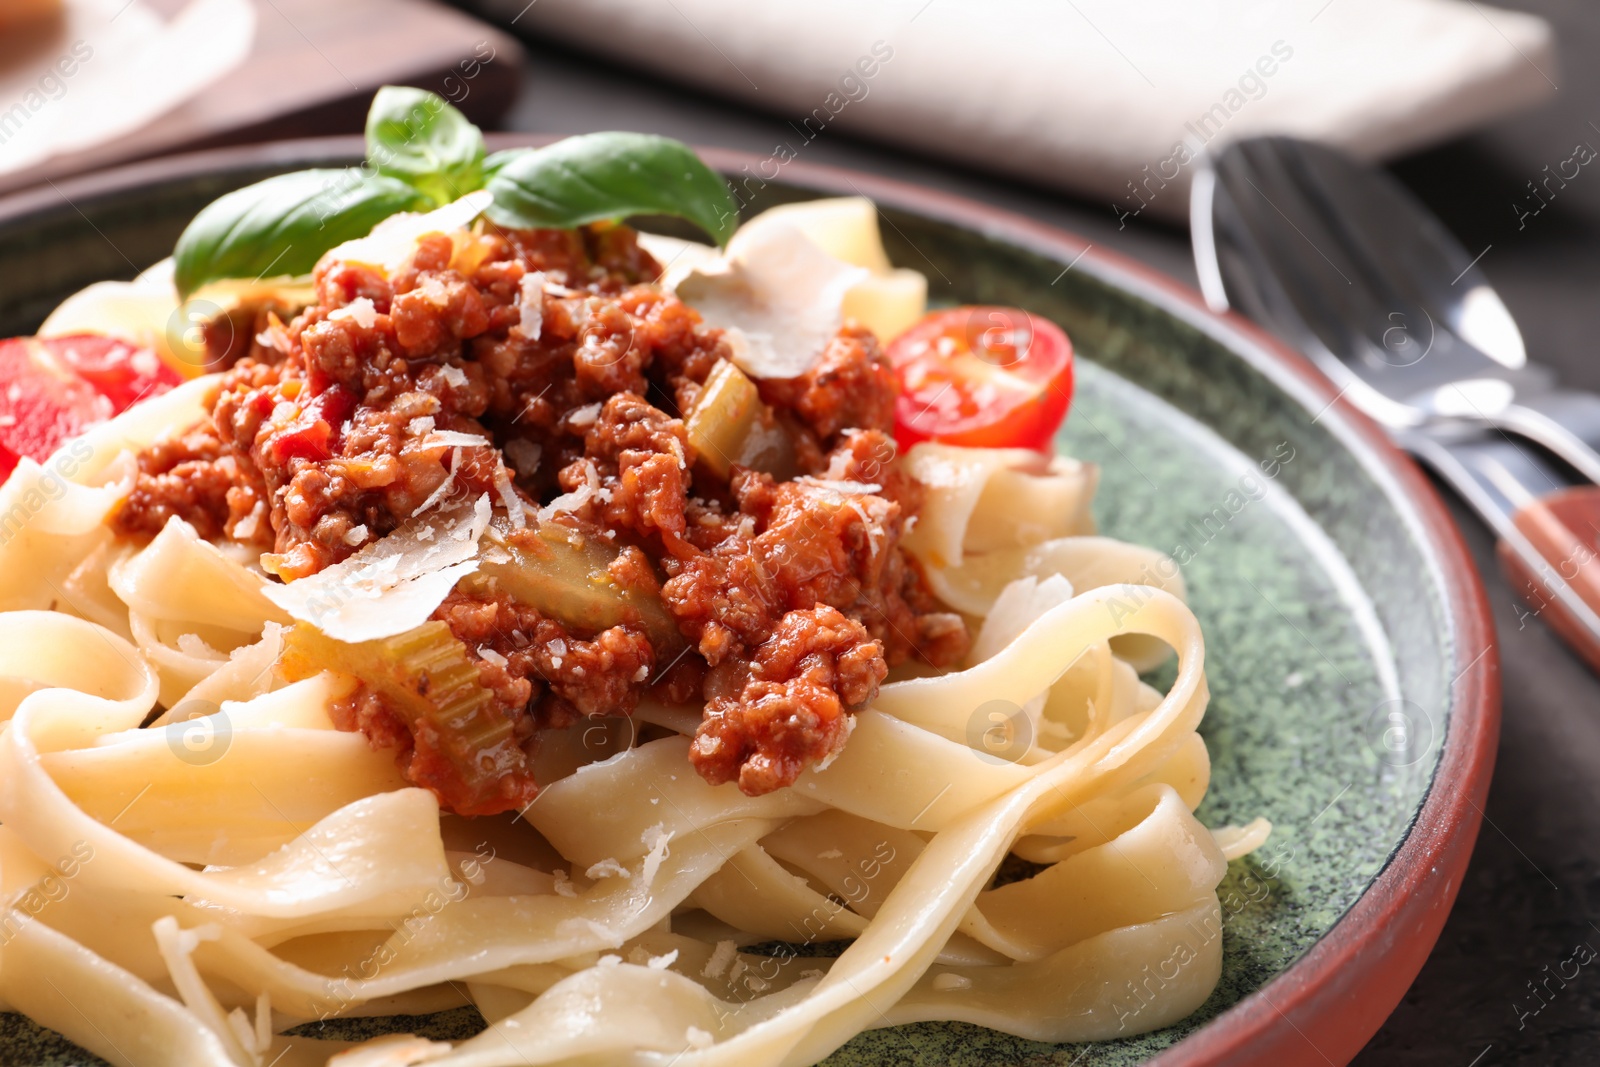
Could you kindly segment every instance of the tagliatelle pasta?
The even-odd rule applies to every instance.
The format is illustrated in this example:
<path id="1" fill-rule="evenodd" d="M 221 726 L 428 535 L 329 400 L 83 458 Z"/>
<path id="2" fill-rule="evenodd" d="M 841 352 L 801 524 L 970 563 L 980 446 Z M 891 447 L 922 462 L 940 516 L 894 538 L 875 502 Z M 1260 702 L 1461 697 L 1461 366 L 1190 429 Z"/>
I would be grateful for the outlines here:
<path id="1" fill-rule="evenodd" d="M 491 1030 L 444 1054 L 437 1063 L 509 1064 L 648 1050 L 685 1063 L 811 1062 L 865 1027 L 926 1019 L 961 1019 L 1047 1041 L 1098 1039 L 1162 1026 L 1190 1013 L 1209 993 L 1220 968 L 1220 846 L 1189 812 L 1204 792 L 1208 764 L 1194 731 L 1206 703 L 1201 634 L 1183 603 L 1160 589 L 1109 584 L 1069 597 L 1023 623 L 1013 640 L 964 672 L 887 684 L 834 763 L 777 794 L 747 799 L 733 785 L 707 786 L 688 766 L 685 741 L 666 738 L 618 751 L 584 742 L 589 723 L 554 741 L 574 755 L 575 770 L 548 785 L 528 813 L 524 854 L 450 852 L 434 798 L 399 781 L 390 758 L 329 722 L 333 675 L 260 693 L 265 680 L 236 670 L 278 626 L 269 605 L 246 623 L 243 595 L 218 619 L 215 578 L 244 589 L 262 579 L 192 536 L 174 532 L 130 553 L 117 567 L 126 619 L 180 610 L 172 575 L 201 573 L 179 626 L 222 628 L 240 643 L 231 660 L 189 656 L 59 611 L 0 614 L 0 661 L 10 721 L 0 741 L 0 821 L 8 898 L 0 971 L 4 1001 L 113 1062 L 138 1062 L 134 1048 L 198 1063 L 317 1062 L 331 1051 L 312 1039 L 276 1037 L 285 1024 L 343 1013 L 371 1001 L 463 982 L 491 1013 Z M 1178 676 L 1166 697 L 1149 690 L 1107 643 L 1137 633 L 1177 649 Z M 768 939 L 803 944 L 856 938 L 837 959 L 735 952 L 713 967 L 720 945 Z M 211 714 L 141 730 L 165 679 L 207 675 L 169 705 Z M 1130 1021 L 1126 984 L 1173 958 L 1183 966 Z M 1016 847 L 1050 863 L 1030 878 L 989 889 L 995 868 Z M 84 504 L 82 528 L 57 531 L 67 539 L 94 536 L 93 488 L 72 482 L 53 505 Z M 41 873 L 66 888 L 31 914 L 27 891 Z M 32 469 L 3 490 L 6 504 L 26 496 Z M 91 998 L 103 1009 L 89 1026 L 72 1004 Z M 691 933 L 673 932 L 673 915 L 692 916 Z M 589 1007 L 557 1026 L 574 997 Z"/>
<path id="2" fill-rule="evenodd" d="M 448 403 L 438 416 L 405 415 L 405 442 L 437 475 L 392 517 L 366 503 L 300 539 L 295 499 L 228 492 L 225 519 L 172 494 L 153 512 L 154 461 L 181 430 L 241 416 L 225 400 L 242 379 L 307 382 L 264 362 L 189 382 L 73 439 L 43 462 L 22 459 L 0 496 L 0 1002 L 115 1064 L 180 1063 L 219 1067 L 307 1064 L 812 1064 L 867 1028 L 956 1019 L 1047 1042 L 1099 1040 L 1167 1026 L 1202 1004 L 1221 973 L 1219 885 L 1228 859 L 1260 844 L 1267 824 L 1211 832 L 1193 817 L 1209 781 L 1203 639 L 1171 559 L 1094 532 L 1094 467 L 1029 451 L 920 444 L 906 456 L 863 460 L 863 428 L 828 424 L 815 397 L 757 378 L 748 390 L 798 452 L 778 460 L 758 424 L 656 422 L 617 459 L 603 448 L 622 401 L 567 408 L 547 437 L 510 446 L 490 400 L 482 432 L 446 422 L 449 400 L 501 356 L 473 348 L 416 378 Z M 400 318 L 403 296 L 458 279 L 512 278 L 507 300 L 539 300 L 538 313 L 504 315 L 507 345 L 548 344 L 580 300 L 600 317 L 611 295 L 523 287 L 473 230 L 440 237 L 413 222 L 418 249 L 447 264 L 430 284 L 408 258 L 377 273 L 393 297 L 327 306 L 338 253 L 317 270 L 320 300 L 284 337 L 343 320 L 356 341 Z M 370 390 L 331 441 L 305 415 L 314 384 L 297 384 L 260 409 L 261 442 L 293 440 L 292 472 L 371 472 L 347 441 L 379 403 Z M 833 535 L 881 586 L 819 604 L 787 601 L 758 627 L 713 599 L 782 586 Z M 488 1028 L 456 1044 L 397 1034 L 357 1045 L 285 1032 L 331 1017 L 420 1014 L 469 1002 Z M 611 504 L 668 483 L 728 531 L 713 543 L 653 505 L 650 532 L 631 534 Z M 715 441 L 737 448 L 729 489 L 675 481 Z M 661 546 L 659 600 L 633 578 L 592 590 L 640 563 L 612 544 Z M 590 443 L 565 457 L 560 490 L 531 499 L 539 460 L 566 440 Z M 477 620 L 515 601 L 517 626 L 542 628 L 509 645 Z M 1174 682 L 1161 694 L 1137 673 L 1176 654 Z M 677 400 L 690 413 L 716 381 L 703 366 Z M 788 548 L 757 554 L 765 530 L 787 530 Z M 720 560 L 721 592 L 687 581 Z M 859 697 L 850 671 L 888 662 Z M 686 658 L 698 673 L 687 689 L 671 673 Z M 516 688 L 536 667 L 547 689 Z M 759 719 L 780 698 L 789 719 Z M 740 764 L 715 754 L 738 741 Z"/>

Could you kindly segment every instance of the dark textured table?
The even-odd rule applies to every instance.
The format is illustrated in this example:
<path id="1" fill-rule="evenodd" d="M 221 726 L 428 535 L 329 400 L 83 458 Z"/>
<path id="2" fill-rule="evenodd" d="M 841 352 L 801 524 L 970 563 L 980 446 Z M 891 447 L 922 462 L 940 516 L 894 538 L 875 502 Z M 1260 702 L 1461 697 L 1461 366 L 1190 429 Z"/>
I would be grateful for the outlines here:
<path id="1" fill-rule="evenodd" d="M 1490 539 L 1465 512 L 1457 513 L 1485 576 L 1502 643 L 1505 700 L 1502 743 L 1484 828 L 1457 904 L 1430 961 L 1394 1015 L 1356 1063 L 1487 1067 L 1494 1064 L 1600 1064 L 1600 929 L 1593 921 L 1600 908 L 1600 683 L 1537 622 L 1524 614 L 1494 567 Z M 1400 162 L 1395 169 L 1443 218 L 1474 254 L 1489 246 L 1480 264 L 1503 295 L 1523 330 L 1531 357 L 1555 368 L 1568 383 L 1600 391 L 1592 337 L 1600 327 L 1600 172 L 1584 171 L 1519 229 L 1516 208 L 1543 167 L 1568 159 L 1579 142 L 1600 148 L 1600 7 L 1588 0 L 1513 0 L 1505 5 L 1545 14 L 1557 27 L 1563 66 L 1546 72 L 1560 89 L 1553 103 L 1464 139 Z M 789 132 L 782 118 L 744 109 L 532 41 L 521 98 L 506 120 L 511 129 L 559 133 L 621 128 L 655 132 L 697 143 L 766 153 Z M 1122 230 L 1108 207 L 1071 200 L 829 133 L 806 147 L 806 161 L 848 166 L 966 195 L 1068 229 L 1193 283 L 1187 233 L 1133 221 Z M 1564 982 L 1556 975 L 1575 950 L 1592 961 Z"/>

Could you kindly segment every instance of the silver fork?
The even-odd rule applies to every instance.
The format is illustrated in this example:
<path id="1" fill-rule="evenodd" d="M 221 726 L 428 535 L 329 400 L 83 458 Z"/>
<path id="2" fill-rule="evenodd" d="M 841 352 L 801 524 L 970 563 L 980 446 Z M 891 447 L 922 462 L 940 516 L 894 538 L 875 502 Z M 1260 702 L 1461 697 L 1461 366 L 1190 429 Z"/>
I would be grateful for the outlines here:
<path id="1" fill-rule="evenodd" d="M 1482 423 L 1529 438 L 1559 456 L 1591 481 L 1600 482 L 1600 395 L 1557 387 L 1549 371 L 1529 363 L 1516 322 L 1475 261 L 1435 217 L 1391 176 L 1323 145 L 1280 136 L 1237 141 L 1202 163 L 1195 180 L 1192 208 L 1201 289 L 1214 308 L 1236 303 L 1251 317 L 1273 325 L 1296 319 L 1298 339 L 1306 353 L 1370 415 L 1396 430 L 1440 419 Z M 1275 286 L 1226 284 L 1224 274 L 1240 279 L 1272 276 Z"/>
<path id="2" fill-rule="evenodd" d="M 1434 217 L 1390 177 L 1321 145 L 1273 136 L 1236 142 L 1199 162 L 1191 196 L 1192 237 L 1203 293 L 1214 310 L 1240 309 L 1305 352 L 1355 405 L 1389 429 L 1396 440 L 1455 489 L 1497 534 L 1499 557 L 1514 587 L 1593 668 L 1600 672 L 1600 551 L 1600 454 L 1600 395 L 1556 390 L 1550 374 L 1529 364 L 1516 324 L 1475 263 Z M 1526 436 L 1567 461 L 1588 481 L 1577 485 L 1541 452 L 1509 434 Z"/>

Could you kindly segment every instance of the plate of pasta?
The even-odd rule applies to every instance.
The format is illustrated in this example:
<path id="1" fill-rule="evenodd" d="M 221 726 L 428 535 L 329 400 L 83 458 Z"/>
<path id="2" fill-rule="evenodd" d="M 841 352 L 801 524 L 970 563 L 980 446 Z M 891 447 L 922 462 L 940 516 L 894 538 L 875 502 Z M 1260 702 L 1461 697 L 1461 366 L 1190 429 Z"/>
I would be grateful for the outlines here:
<path id="1" fill-rule="evenodd" d="M 364 144 L 308 142 L 150 163 L 0 205 L 0 444 L 0 1044 L 15 1063 L 278 1065 L 1232 1063 L 1347 1062 L 1396 1003 L 1437 937 L 1474 840 L 1497 731 L 1496 663 L 1481 591 L 1442 507 L 1416 471 L 1299 360 L 1161 278 L 1024 220 L 882 180 L 795 165 L 770 178 L 744 158 L 629 132 L 490 146 L 458 112 L 430 93 L 388 86 L 374 98 Z"/>

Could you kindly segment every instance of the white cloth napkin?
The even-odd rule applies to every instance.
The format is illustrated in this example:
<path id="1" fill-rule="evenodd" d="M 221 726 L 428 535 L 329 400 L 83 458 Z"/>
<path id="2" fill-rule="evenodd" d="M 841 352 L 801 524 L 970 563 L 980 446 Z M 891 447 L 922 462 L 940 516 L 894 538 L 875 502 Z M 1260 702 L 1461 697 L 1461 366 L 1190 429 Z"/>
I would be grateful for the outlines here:
<path id="1" fill-rule="evenodd" d="M 255 29 L 255 11 L 249 0 L 191 0 L 170 19 L 164 19 L 134 0 L 66 0 L 60 20 L 26 30 L 8 29 L 0 40 L 0 174 L 22 169 L 62 153 L 87 148 L 136 131 L 193 96 L 242 61 L 249 52 Z"/>
<path id="2" fill-rule="evenodd" d="M 881 0 L 541 0 L 490 0 L 500 13 L 535 31 L 776 112 L 795 128 L 763 167 L 765 178 L 833 129 L 895 143 L 1108 201 L 1121 214 L 1183 215 L 1193 150 L 1210 140 L 1273 132 L 1325 140 L 1373 159 L 1434 143 L 1547 97 L 1557 81 L 1550 26 L 1535 17 L 1456 0 Z"/>

